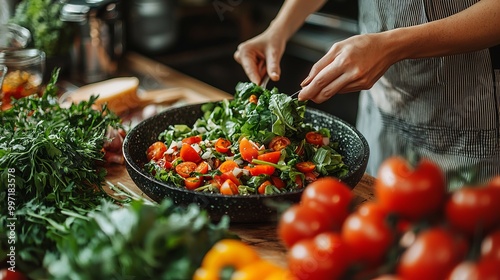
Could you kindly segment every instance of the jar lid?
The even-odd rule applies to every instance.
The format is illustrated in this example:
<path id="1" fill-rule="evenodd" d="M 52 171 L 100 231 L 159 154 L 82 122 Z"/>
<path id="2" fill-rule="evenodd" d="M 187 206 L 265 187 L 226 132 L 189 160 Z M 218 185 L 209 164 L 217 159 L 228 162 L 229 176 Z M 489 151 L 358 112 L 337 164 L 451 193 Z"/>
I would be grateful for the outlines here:
<path id="1" fill-rule="evenodd" d="M 29 66 L 29 65 L 36 64 L 41 62 L 45 62 L 45 53 L 38 49 L 21 49 L 19 50 L 9 50 L 0 52 L 0 64 L 8 66 L 16 67 Z"/>

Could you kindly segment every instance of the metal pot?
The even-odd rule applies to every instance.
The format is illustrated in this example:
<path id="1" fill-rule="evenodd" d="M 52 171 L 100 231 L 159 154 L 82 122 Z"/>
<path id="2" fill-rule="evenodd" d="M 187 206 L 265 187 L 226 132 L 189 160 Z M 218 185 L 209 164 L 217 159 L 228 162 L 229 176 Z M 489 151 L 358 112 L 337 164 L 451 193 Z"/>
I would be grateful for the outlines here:
<path id="1" fill-rule="evenodd" d="M 72 24 L 75 32 L 71 53 L 71 76 L 76 80 L 86 83 L 90 83 L 100 81 L 111 77 L 117 71 L 117 64 L 124 51 L 124 34 L 120 0 L 95 0 L 91 1 L 79 0 L 69 0 L 63 7 L 61 13 L 61 20 Z"/>

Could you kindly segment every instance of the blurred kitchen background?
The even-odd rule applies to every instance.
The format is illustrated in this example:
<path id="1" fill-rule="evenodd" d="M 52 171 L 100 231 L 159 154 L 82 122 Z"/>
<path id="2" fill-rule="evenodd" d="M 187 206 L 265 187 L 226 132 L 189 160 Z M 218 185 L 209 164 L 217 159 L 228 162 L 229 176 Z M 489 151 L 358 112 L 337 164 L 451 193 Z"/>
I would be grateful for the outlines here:
<path id="1" fill-rule="evenodd" d="M 234 61 L 233 54 L 239 43 L 262 32 L 277 13 L 283 1 L 271 0 L 76 0 L 64 0 L 61 5 L 66 5 L 63 17 L 66 25 L 81 36 L 93 37 L 87 29 L 94 24 L 100 24 L 108 28 L 108 34 L 102 35 L 101 41 L 107 43 L 113 54 L 108 56 L 110 60 L 116 60 L 127 51 L 137 52 L 226 92 L 233 93 L 236 83 L 248 80 L 240 65 Z M 319 12 L 310 16 L 305 24 L 289 43 L 281 63 L 282 71 L 281 80 L 275 83 L 269 82 L 268 87 L 277 87 L 282 92 L 290 94 L 298 90 L 300 82 L 305 78 L 314 62 L 321 58 L 334 42 L 344 39 L 357 33 L 357 0 L 329 0 Z M 321 109 L 354 124 L 357 112 L 358 93 L 335 95 L 326 103 L 316 104 L 311 102 L 309 106 Z M 40 2 L 51 2 L 46 0 L 0 0 L 0 24 L 6 22 L 16 14 L 16 8 L 23 2 L 26 10 Z M 74 58 L 69 59 L 63 54 L 59 61 L 64 61 L 63 68 L 76 67 L 66 62 L 76 63 Z M 58 45 L 72 44 L 61 35 L 60 38 L 66 40 Z M 52 66 L 48 55 L 48 69 Z M 61 20 L 53 17 L 51 21 Z M 89 20 L 90 17 L 98 21 Z"/>

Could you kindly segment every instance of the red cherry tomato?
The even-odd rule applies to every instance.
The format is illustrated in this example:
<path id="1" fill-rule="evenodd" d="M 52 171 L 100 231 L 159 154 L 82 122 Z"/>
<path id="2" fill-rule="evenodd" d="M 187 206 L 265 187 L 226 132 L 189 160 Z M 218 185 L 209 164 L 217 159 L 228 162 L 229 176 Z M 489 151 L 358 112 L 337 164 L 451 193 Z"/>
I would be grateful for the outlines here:
<path id="1" fill-rule="evenodd" d="M 500 261 L 490 260 L 484 260 L 482 259 L 476 262 L 472 261 L 464 261 L 457 265 L 452 271 L 447 279 L 448 280 L 487 280 L 500 280 Z"/>
<path id="2" fill-rule="evenodd" d="M 186 178 L 190 177 L 190 174 L 196 170 L 197 166 L 197 164 L 193 162 L 182 162 L 175 167 L 175 171 L 182 177 Z"/>
<path id="3" fill-rule="evenodd" d="M 261 160 L 268 162 L 274 163 L 277 164 L 281 156 L 281 151 L 273 151 L 275 152 L 270 152 L 262 154 L 258 156 L 258 159 Z"/>
<path id="4" fill-rule="evenodd" d="M 378 179 L 375 185 L 375 195 L 381 205 L 390 211 L 399 214 L 401 217 L 415 220 L 429 216 L 441 210 L 442 205 L 447 191 L 443 173 L 437 165 L 428 160 L 422 160 L 414 169 L 409 166 L 405 159 L 398 157 L 394 157 L 386 160 L 382 163 L 378 173 Z"/>
<path id="5" fill-rule="evenodd" d="M 290 139 L 284 136 L 275 136 L 270 142 L 268 145 L 269 148 L 274 150 L 275 151 L 280 151 L 287 147 L 287 146 L 291 144 L 291 143 Z"/>
<path id="6" fill-rule="evenodd" d="M 259 151 L 255 144 L 251 141 L 244 137 L 240 141 L 239 146 L 239 150 L 243 159 L 248 162 L 252 162 L 252 160 L 258 157 L 259 153 Z"/>
<path id="7" fill-rule="evenodd" d="M 313 237 L 320 233 L 333 230 L 334 226 L 329 213 L 322 211 L 319 209 L 297 204 L 299 205 L 293 205 L 284 212 L 283 213 L 278 222 L 278 235 L 286 247 L 290 247 L 298 241 L 304 239 Z"/>
<path id="8" fill-rule="evenodd" d="M 267 165 L 256 165 L 252 167 L 248 167 L 245 169 L 249 170 L 249 171 L 252 176 L 256 176 L 264 174 L 268 175 L 272 175 L 274 173 L 275 169 L 275 167 Z"/>
<path id="9" fill-rule="evenodd" d="M 223 138 L 219 138 L 216 142 L 215 144 L 215 148 L 217 152 L 223 153 L 227 153 L 229 150 L 229 146 L 230 148 L 231 142 L 227 139 Z"/>
<path id="10" fill-rule="evenodd" d="M 306 133 L 305 137 L 307 142 L 311 144 L 319 146 L 323 145 L 323 135 L 318 132 L 313 131 Z"/>
<path id="11" fill-rule="evenodd" d="M 445 279 L 457 264 L 462 261 L 465 256 L 468 246 L 466 242 L 461 238 L 455 235 L 451 232 L 441 228 L 431 228 L 418 234 L 415 240 L 406 250 L 402 255 L 397 269 L 400 276 L 406 280 L 440 280 Z"/>
<path id="12" fill-rule="evenodd" d="M 224 173 L 219 177 L 221 177 L 223 181 L 230 180 L 237 186 L 241 185 L 241 181 L 236 177 L 232 171 L 228 171 Z"/>
<path id="13" fill-rule="evenodd" d="M 17 270 L 13 271 L 6 269 L 1 269 L 0 272 L 0 279 L 5 280 L 27 280 L 27 278 L 25 275 L 18 271 Z"/>
<path id="14" fill-rule="evenodd" d="M 321 209 L 322 212 L 329 213 L 335 229 L 340 229 L 349 212 L 349 207 L 353 197 L 351 190 L 343 183 L 338 180 L 331 177 L 323 177 L 311 183 L 307 186 L 302 194 L 301 201 L 300 203 L 309 207 Z"/>
<path id="15" fill-rule="evenodd" d="M 272 185 L 272 183 L 268 180 L 264 181 L 258 188 L 258 193 L 261 194 L 265 194 L 266 187 L 270 185 Z"/>
<path id="16" fill-rule="evenodd" d="M 234 170 L 239 165 L 234 161 L 230 160 L 226 160 L 220 165 L 218 169 L 223 173 Z"/>
<path id="17" fill-rule="evenodd" d="M 166 145 L 162 142 L 160 141 L 158 141 L 152 144 L 148 147 L 146 155 L 148 160 L 158 161 L 159 160 L 163 157 L 163 155 L 167 149 Z"/>
<path id="18" fill-rule="evenodd" d="M 309 161 L 304 161 L 306 162 L 300 162 L 295 165 L 295 166 L 299 172 L 306 173 L 312 172 L 315 170 L 316 166 L 313 162 Z"/>
<path id="19" fill-rule="evenodd" d="M 342 237 L 351 249 L 352 258 L 355 261 L 368 266 L 378 265 L 382 263 L 388 251 L 395 239 L 395 235 L 394 231 L 389 224 L 387 220 L 388 214 L 382 207 L 374 202 L 366 202 L 359 207 L 356 211 L 352 213 L 346 218 L 341 230 Z"/>
<path id="20" fill-rule="evenodd" d="M 349 266 L 349 248 L 337 233 L 330 232 L 319 234 L 312 239 L 304 239 L 295 243 L 287 253 L 287 259 L 289 268 L 292 274 L 299 279 L 342 279 Z"/>
<path id="21" fill-rule="evenodd" d="M 183 139 L 182 142 L 183 143 L 189 144 L 189 145 L 201 142 L 202 140 L 202 136 L 200 135 L 194 135 L 196 136 L 191 136 Z"/>
<path id="22" fill-rule="evenodd" d="M 239 193 L 237 185 L 232 181 L 229 179 L 228 179 L 224 181 L 220 188 L 220 192 L 225 195 L 235 195 Z"/>
<path id="23" fill-rule="evenodd" d="M 189 144 L 183 143 L 180 152 L 180 156 L 183 161 L 189 161 L 197 163 L 201 161 L 202 159 L 201 157 L 195 149 Z"/>
<path id="24" fill-rule="evenodd" d="M 271 178 L 273 185 L 277 187 L 279 189 L 281 189 L 285 187 L 286 185 L 284 181 L 280 178 L 276 176 L 271 176 Z"/>
<path id="25" fill-rule="evenodd" d="M 202 173 L 200 174 L 205 174 L 207 173 L 209 169 L 209 164 L 205 161 L 203 161 L 198 164 L 196 170 L 195 168 L 195 172 Z"/>
<path id="26" fill-rule="evenodd" d="M 484 259 L 491 259 L 500 262 L 500 229 L 496 229 L 498 230 L 492 232 L 483 238 L 481 245 L 481 258 Z"/>
<path id="27" fill-rule="evenodd" d="M 445 207 L 446 218 L 452 226 L 470 235 L 487 232 L 496 226 L 500 226 L 500 188 L 497 188 L 489 186 L 479 186 L 477 187 L 464 187 L 453 192 Z"/>
<path id="28" fill-rule="evenodd" d="M 189 178 L 185 178 L 184 183 L 185 183 L 185 187 L 189 190 L 193 190 L 201 186 L 203 179 L 198 177 L 187 177 Z"/>

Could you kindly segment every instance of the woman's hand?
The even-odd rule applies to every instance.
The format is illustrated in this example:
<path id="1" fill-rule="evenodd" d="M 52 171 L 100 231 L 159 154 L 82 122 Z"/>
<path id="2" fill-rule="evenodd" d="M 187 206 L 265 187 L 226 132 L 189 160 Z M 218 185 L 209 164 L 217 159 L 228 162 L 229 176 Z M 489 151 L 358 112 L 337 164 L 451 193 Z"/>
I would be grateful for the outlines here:
<path id="1" fill-rule="evenodd" d="M 281 71 L 280 66 L 280 61 L 284 52 L 286 44 L 286 38 L 280 36 L 275 34 L 271 31 L 267 30 L 259 35 L 240 44 L 237 50 L 234 54 L 234 58 L 243 68 L 250 81 L 259 85 L 267 72 L 272 81 L 279 81 Z"/>
<path id="2" fill-rule="evenodd" d="M 376 81 L 384 74 L 391 65 L 399 60 L 397 55 L 388 43 L 390 41 L 386 33 L 357 35 L 334 44 L 327 53 L 327 54 L 314 64 L 308 76 L 301 84 L 303 88 L 299 95 L 299 99 L 304 100 L 310 99 L 316 103 L 320 103 L 327 100 L 337 93 L 348 93 L 371 88 Z"/>

